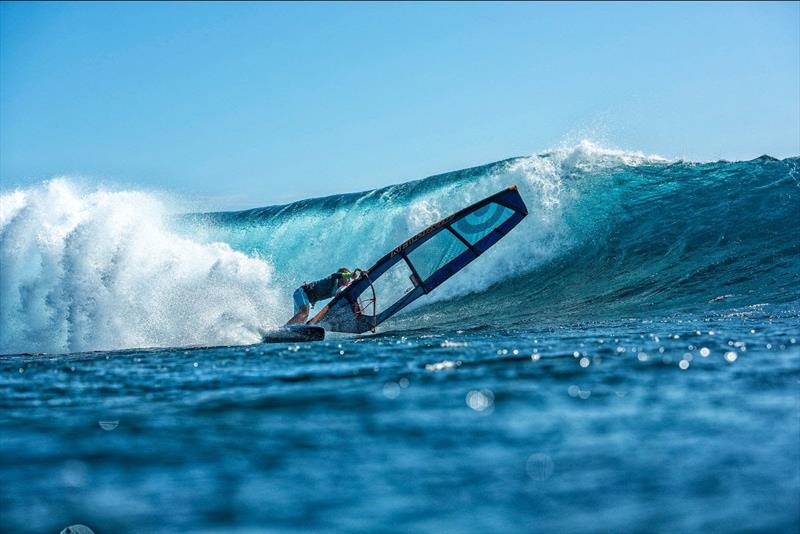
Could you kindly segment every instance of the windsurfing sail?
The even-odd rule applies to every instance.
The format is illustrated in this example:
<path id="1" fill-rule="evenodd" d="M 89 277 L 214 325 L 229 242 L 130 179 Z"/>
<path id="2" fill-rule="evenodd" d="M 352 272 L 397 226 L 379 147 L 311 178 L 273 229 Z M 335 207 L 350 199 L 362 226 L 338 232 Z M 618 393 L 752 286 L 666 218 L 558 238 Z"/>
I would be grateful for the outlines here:
<path id="1" fill-rule="evenodd" d="M 432 225 L 406 241 L 381 258 L 362 276 L 334 297 L 308 324 L 317 324 L 330 331 L 359 333 L 373 331 L 381 323 L 417 299 L 429 293 L 466 266 L 499 241 L 527 215 L 527 209 L 515 185 L 465 208 Z"/>

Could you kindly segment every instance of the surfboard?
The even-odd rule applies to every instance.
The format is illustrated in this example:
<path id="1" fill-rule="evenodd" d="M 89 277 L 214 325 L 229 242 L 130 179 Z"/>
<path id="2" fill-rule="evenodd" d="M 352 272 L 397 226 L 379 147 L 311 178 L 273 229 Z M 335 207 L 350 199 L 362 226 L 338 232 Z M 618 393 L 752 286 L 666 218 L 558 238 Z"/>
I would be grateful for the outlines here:
<path id="1" fill-rule="evenodd" d="M 325 329 L 321 326 L 302 324 L 295 325 L 288 325 L 272 330 L 262 331 L 262 343 L 278 343 L 314 341 L 320 341 L 325 339 Z"/>

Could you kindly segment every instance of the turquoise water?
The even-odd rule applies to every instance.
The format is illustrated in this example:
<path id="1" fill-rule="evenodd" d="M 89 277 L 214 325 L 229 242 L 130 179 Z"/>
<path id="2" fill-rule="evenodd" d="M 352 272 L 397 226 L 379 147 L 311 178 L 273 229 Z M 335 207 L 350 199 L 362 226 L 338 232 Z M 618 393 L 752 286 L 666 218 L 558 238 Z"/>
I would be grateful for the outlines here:
<path id="1" fill-rule="evenodd" d="M 233 213 L 181 215 L 164 200 L 143 192 L 86 190 L 65 179 L 3 196 L 0 213 L 0 403 L 1 513 L 5 531 L 52 532 L 80 522 L 99 532 L 404 531 L 791 531 L 800 526 L 800 191 L 797 158 L 695 164 L 582 146 L 527 158 L 518 158 L 378 190 Z M 344 265 L 365 267 L 426 224 L 511 183 L 517 183 L 531 213 L 507 238 L 452 280 L 370 336 L 333 335 L 319 344 L 253 345 L 257 329 L 285 321 L 295 285 Z M 218 348 L 174 348 L 200 344 L 223 345 Z"/>

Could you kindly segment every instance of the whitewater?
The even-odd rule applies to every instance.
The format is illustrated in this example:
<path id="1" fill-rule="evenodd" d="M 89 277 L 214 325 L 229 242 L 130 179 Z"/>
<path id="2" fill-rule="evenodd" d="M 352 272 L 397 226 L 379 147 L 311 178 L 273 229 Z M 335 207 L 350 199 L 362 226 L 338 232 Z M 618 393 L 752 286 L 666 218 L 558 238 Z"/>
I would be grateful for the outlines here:
<path id="1" fill-rule="evenodd" d="M 706 162 L 682 161 L 584 143 L 377 189 L 233 212 L 199 212 L 164 193 L 99 186 L 68 176 L 0 194 L 0 491 L 0 530 L 12 532 L 58 532 L 70 525 L 84 524 L 96 532 L 371 532 L 392 529 L 419 532 L 790 532 L 800 521 L 800 157 Z M 514 183 L 530 212 L 504 239 L 425 298 L 420 299 L 369 335 L 334 334 L 319 343 L 260 344 L 259 329 L 281 325 L 291 314 L 291 292 L 302 282 L 324 276 L 340 267 L 367 267 L 420 229 Z"/>
<path id="2" fill-rule="evenodd" d="M 430 324 L 467 327 L 548 320 L 638 314 L 798 301 L 798 159 L 761 158 L 748 162 L 691 163 L 603 148 L 585 141 L 574 148 L 551 151 L 374 190 L 243 211 L 181 215 L 159 195 L 138 191 L 97 189 L 63 176 L 26 189 L 3 193 L 0 202 L 0 353 L 61 353 L 147 347 L 248 344 L 259 342 L 259 329 L 274 328 L 287 320 L 292 290 L 305 281 L 319 278 L 341 266 L 365 267 L 410 236 L 443 217 L 510 184 L 517 184 L 531 214 L 490 252 L 406 313 L 442 301 L 426 315 Z M 476 322 L 471 308 L 492 311 Z"/>

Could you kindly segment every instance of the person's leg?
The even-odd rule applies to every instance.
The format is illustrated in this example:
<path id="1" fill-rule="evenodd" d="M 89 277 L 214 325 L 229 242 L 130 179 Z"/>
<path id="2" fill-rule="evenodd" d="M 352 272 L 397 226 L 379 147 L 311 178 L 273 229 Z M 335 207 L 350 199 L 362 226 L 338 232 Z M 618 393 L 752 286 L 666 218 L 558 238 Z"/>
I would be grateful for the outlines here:
<path id="1" fill-rule="evenodd" d="M 294 316 L 286 323 L 287 325 L 304 323 L 307 319 L 310 311 L 310 303 L 303 287 L 299 287 L 293 294 L 294 310 Z"/>
<path id="2" fill-rule="evenodd" d="M 310 306 L 302 306 L 300 310 L 285 324 L 287 325 L 298 324 L 302 324 L 306 322 L 310 311 Z"/>

